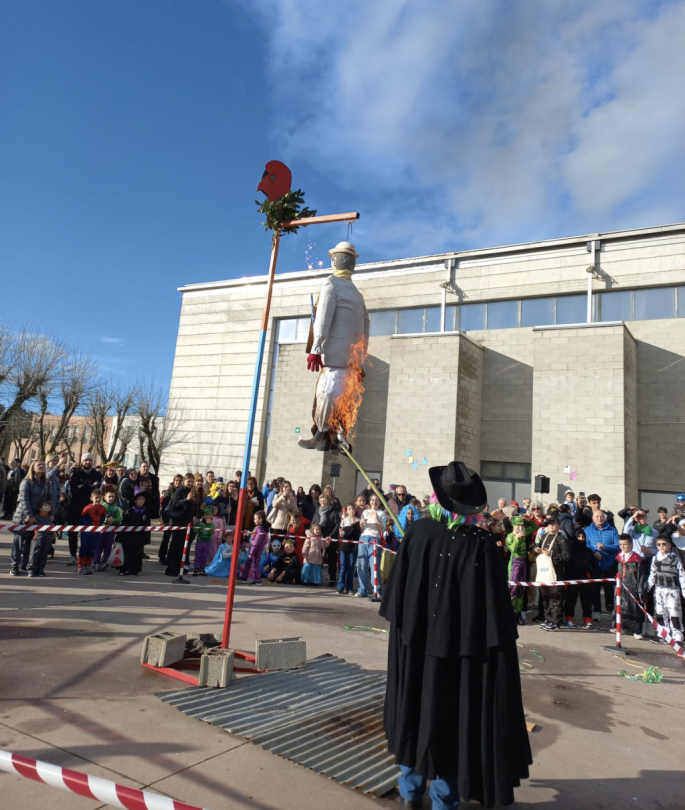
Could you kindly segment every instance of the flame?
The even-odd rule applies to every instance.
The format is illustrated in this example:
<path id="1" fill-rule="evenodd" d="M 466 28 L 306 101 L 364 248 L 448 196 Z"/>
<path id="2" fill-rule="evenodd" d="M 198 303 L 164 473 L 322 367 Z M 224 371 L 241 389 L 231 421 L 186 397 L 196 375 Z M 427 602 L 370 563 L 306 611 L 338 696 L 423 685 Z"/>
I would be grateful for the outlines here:
<path id="1" fill-rule="evenodd" d="M 334 437 L 341 431 L 347 440 L 351 438 L 350 433 L 355 426 L 364 391 L 364 364 L 370 365 L 367 360 L 368 350 L 368 339 L 363 335 L 359 341 L 352 346 L 348 366 L 352 370 L 346 380 L 343 393 L 335 400 L 328 423 L 330 432 Z"/>

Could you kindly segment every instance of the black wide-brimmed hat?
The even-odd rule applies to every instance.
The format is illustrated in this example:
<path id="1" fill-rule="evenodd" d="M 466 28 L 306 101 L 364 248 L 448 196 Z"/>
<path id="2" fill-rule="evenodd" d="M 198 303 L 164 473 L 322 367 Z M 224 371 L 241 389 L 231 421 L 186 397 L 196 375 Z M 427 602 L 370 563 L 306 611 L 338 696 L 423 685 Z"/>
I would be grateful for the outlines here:
<path id="1" fill-rule="evenodd" d="M 448 511 L 465 515 L 478 514 L 484 510 L 487 500 L 487 495 L 485 487 L 479 475 L 460 461 L 453 461 L 446 466 L 433 467 L 429 469 L 429 476 L 439 503 Z"/>

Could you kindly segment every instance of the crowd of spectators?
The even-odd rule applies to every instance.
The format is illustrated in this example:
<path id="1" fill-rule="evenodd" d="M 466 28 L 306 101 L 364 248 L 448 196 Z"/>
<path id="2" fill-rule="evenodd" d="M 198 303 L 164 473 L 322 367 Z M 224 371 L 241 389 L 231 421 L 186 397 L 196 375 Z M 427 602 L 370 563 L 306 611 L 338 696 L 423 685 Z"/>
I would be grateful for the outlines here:
<path id="1" fill-rule="evenodd" d="M 156 556 L 169 577 L 179 577 L 188 525 L 191 529 L 185 567 L 190 568 L 191 550 L 194 544 L 192 575 L 226 575 L 233 550 L 237 546 L 239 578 L 251 584 L 302 584 L 335 588 L 340 595 L 380 596 L 402 534 L 415 521 L 425 517 L 435 496 L 413 497 L 404 485 L 391 486 L 384 494 L 388 512 L 371 486 L 359 493 L 353 502 L 342 504 L 331 486 L 295 487 L 283 477 L 268 480 L 260 490 L 257 479 L 248 472 L 246 507 L 236 540 L 236 518 L 241 470 L 229 481 L 211 472 L 179 474 L 163 489 L 145 460 L 136 470 L 113 464 L 98 466 L 87 452 L 79 465 L 56 453 L 23 468 L 19 462 L 0 459 L 0 487 L 4 516 L 17 524 L 126 525 L 143 527 L 155 524 L 178 527 L 164 531 Z M 659 507 L 656 519 L 650 524 L 647 512 L 632 505 L 618 510 L 623 532 L 617 532 L 614 513 L 603 507 L 600 495 L 577 496 L 570 489 L 560 503 L 543 503 L 524 498 L 521 504 L 500 499 L 493 510 L 488 506 L 475 520 L 492 534 L 511 582 L 512 606 L 520 625 L 531 619 L 547 630 L 580 626 L 591 629 L 605 612 L 614 619 L 614 578 L 620 573 L 624 586 L 682 641 L 682 595 L 685 589 L 685 495 L 679 495 L 673 507 Z M 69 564 L 86 574 L 108 569 L 115 541 L 119 541 L 125 564 L 118 566 L 119 575 L 140 575 L 152 534 L 144 531 L 130 534 L 68 532 Z M 45 576 L 45 567 L 60 534 L 36 530 L 15 533 L 11 556 L 11 575 Z M 623 600 L 623 627 L 640 638 L 644 620 L 638 606 L 629 599 Z M 515 584 L 548 581 L 552 571 L 554 580 L 596 580 L 595 584 L 542 587 Z M 373 566 L 374 553 L 381 562 Z M 580 601 L 580 621 L 575 616 Z"/>

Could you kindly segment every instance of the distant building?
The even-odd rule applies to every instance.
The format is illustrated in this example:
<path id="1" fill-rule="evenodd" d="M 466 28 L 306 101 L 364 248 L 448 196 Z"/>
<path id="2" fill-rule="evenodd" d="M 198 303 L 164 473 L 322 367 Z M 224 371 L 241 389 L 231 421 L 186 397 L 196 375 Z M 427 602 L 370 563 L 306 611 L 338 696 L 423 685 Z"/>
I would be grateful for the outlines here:
<path id="1" fill-rule="evenodd" d="M 66 432 L 55 448 L 55 452 L 60 453 L 66 450 L 72 459 L 79 461 L 83 453 L 90 452 L 96 457 L 96 464 L 101 464 L 102 460 L 97 452 L 95 445 L 95 436 L 93 423 L 91 417 L 75 415 L 70 420 Z M 38 428 L 38 417 L 33 414 L 29 414 L 26 427 L 26 435 L 24 439 L 19 439 L 12 442 L 7 455 L 8 459 L 19 458 L 23 464 L 29 464 L 40 456 L 40 449 L 37 436 Z M 49 449 L 57 433 L 62 416 L 47 414 L 44 419 L 44 424 L 46 439 L 46 449 Z M 106 422 L 104 443 L 106 448 L 110 440 L 110 434 L 112 426 L 112 418 L 108 417 Z"/>
<path id="2" fill-rule="evenodd" d="M 431 491 L 426 468 L 458 457 L 483 474 L 491 502 L 531 495 L 536 474 L 550 476 L 552 500 L 571 490 L 600 493 L 612 510 L 637 501 L 650 508 L 672 504 L 685 483 L 680 461 L 685 447 L 685 223 L 358 265 L 354 278 L 371 313 L 370 364 L 353 450 L 364 469 L 382 478 L 383 486 L 401 482 L 418 497 Z M 197 469 L 231 477 L 240 468 L 266 280 L 265 274 L 240 279 L 184 286 L 167 419 L 176 426 L 162 462 L 163 476 Z M 305 348 L 311 312 L 310 295 L 316 295 L 329 270 L 280 274 L 275 281 L 250 469 L 261 479 L 284 474 L 295 486 L 330 483 L 330 461 L 343 461 L 337 492 L 346 499 L 364 485 L 345 458 L 297 448 L 298 437 L 309 434 L 315 375 L 307 372 Z M 587 316 L 589 278 L 591 317 Z"/>

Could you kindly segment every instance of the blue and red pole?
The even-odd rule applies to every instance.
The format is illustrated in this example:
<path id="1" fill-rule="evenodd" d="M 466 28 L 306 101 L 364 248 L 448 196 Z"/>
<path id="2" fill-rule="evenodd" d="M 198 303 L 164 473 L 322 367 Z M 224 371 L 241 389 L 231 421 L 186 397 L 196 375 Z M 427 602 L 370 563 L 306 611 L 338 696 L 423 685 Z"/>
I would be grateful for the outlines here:
<path id="1" fill-rule="evenodd" d="M 255 427 L 258 396 L 269 317 L 271 300 L 280 240 L 280 232 L 274 232 L 266 296 L 263 313 L 257 353 L 244 451 L 240 488 L 236 513 L 234 539 L 223 629 L 222 648 L 227 649 L 229 645 L 231 624 L 235 592 L 241 536 L 247 498 L 247 478 L 250 462 L 253 437 Z"/>

